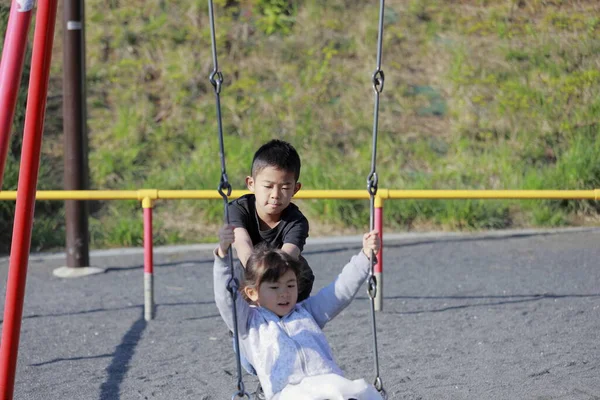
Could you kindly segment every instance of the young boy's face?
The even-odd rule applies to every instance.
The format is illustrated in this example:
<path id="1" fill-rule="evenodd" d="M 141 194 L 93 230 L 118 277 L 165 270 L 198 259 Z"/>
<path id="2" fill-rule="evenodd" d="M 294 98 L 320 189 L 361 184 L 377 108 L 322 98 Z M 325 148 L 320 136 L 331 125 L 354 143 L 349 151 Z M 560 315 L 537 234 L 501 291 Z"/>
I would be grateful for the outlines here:
<path id="1" fill-rule="evenodd" d="M 301 184 L 295 180 L 294 173 L 282 170 L 271 166 L 268 166 L 261 170 L 253 177 L 247 177 L 246 182 L 248 189 L 255 194 L 256 200 L 256 207 L 258 215 L 261 219 L 266 220 L 277 221 L 280 217 L 284 209 L 290 204 L 292 197 L 300 188 Z"/>
<path id="2" fill-rule="evenodd" d="M 296 305 L 298 296 L 297 280 L 294 271 L 288 269 L 276 282 L 262 282 L 257 290 L 254 288 L 246 288 L 246 294 L 250 300 L 262 307 L 266 308 L 280 317 L 287 315 Z"/>

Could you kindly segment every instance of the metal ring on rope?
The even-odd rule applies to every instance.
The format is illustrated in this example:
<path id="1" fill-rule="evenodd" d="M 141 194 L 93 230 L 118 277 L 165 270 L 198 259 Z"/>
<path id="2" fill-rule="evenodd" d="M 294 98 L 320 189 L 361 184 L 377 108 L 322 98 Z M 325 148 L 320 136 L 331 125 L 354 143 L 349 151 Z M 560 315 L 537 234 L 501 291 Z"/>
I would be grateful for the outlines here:
<path id="1" fill-rule="evenodd" d="M 381 379 L 378 375 L 375 380 L 374 385 L 376 389 L 382 396 L 385 400 L 387 400 L 387 394 L 383 387 L 383 384 Z"/>
<path id="2" fill-rule="evenodd" d="M 239 399 L 248 398 L 246 399 L 251 399 L 251 398 L 248 392 L 246 392 L 244 383 L 243 382 L 239 382 L 238 385 L 238 392 L 236 393 L 232 396 L 232 400 Z"/>
<path id="3" fill-rule="evenodd" d="M 373 89 L 374 87 L 375 92 L 380 93 L 383 91 L 384 83 L 385 78 L 384 73 L 381 69 L 377 69 L 379 70 L 375 71 L 372 77 Z"/>
<path id="4" fill-rule="evenodd" d="M 222 84 L 224 79 L 222 73 L 219 71 L 213 71 L 209 76 L 210 83 L 212 84 L 216 93 L 218 94 L 220 93 Z"/>
<path id="5" fill-rule="evenodd" d="M 374 275 L 370 275 L 367 282 L 368 288 L 367 288 L 369 296 L 373 299 L 376 297 L 377 291 L 377 280 L 375 276 Z"/>
<path id="6" fill-rule="evenodd" d="M 228 181 L 226 176 L 222 176 L 222 179 L 217 189 L 219 194 L 225 199 L 231 195 L 232 189 L 232 188 Z M 226 190 L 226 192 L 223 191 Z"/>
<path id="7" fill-rule="evenodd" d="M 378 176 L 376 172 L 372 171 L 369 175 L 367 181 L 367 189 L 370 195 L 375 196 L 377 192 L 378 182 Z"/>
<path id="8" fill-rule="evenodd" d="M 233 277 L 228 280 L 227 285 L 227 289 L 231 295 L 237 297 L 239 286 L 239 280 L 235 277 Z"/>

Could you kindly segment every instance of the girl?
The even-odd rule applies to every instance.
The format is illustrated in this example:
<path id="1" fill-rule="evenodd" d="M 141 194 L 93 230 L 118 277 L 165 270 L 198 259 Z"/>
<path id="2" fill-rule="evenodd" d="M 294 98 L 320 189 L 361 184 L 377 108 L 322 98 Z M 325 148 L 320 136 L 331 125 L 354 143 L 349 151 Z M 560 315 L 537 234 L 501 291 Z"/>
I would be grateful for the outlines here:
<path id="1" fill-rule="evenodd" d="M 343 373 L 335 362 L 322 328 L 349 304 L 367 277 L 370 267 L 370 262 L 367 256 L 371 251 L 378 252 L 380 247 L 378 231 L 371 231 L 363 236 L 363 250 L 351 259 L 338 276 L 335 281 L 304 301 L 297 303 L 300 265 L 297 260 L 280 250 L 263 248 L 255 250 L 247 262 L 244 280 L 240 289 L 242 293 L 253 305 L 239 299 L 236 303 L 241 352 L 256 370 L 266 398 L 272 400 L 304 399 L 309 400 L 383 400 L 374 387 L 361 380 L 351 381 L 343 377 Z M 224 225 L 219 232 L 219 248 L 215 251 L 214 278 L 215 301 L 222 317 L 230 330 L 233 330 L 233 316 L 231 296 L 227 289 L 227 283 L 232 275 L 223 258 L 235 239 L 232 226 Z"/>

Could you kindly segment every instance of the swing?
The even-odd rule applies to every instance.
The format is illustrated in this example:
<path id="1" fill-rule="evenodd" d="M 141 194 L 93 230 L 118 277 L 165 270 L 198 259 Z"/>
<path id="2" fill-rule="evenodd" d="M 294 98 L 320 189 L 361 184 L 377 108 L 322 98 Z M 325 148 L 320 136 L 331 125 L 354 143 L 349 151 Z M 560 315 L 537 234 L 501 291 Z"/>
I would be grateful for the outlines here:
<path id="1" fill-rule="evenodd" d="M 367 187 L 370 197 L 370 231 L 374 230 L 375 226 L 374 212 L 375 208 L 375 197 L 377 193 L 378 178 L 376 170 L 376 156 L 380 94 L 384 85 L 384 74 L 381 68 L 384 8 L 386 0 L 380 0 L 377 49 L 376 69 L 372 76 L 372 83 L 375 95 L 374 108 L 371 167 L 367 180 Z M 220 99 L 220 93 L 223 81 L 223 76 L 218 67 L 214 16 L 213 1 L 208 0 L 209 17 L 211 36 L 211 48 L 214 67 L 209 77 L 210 82 L 214 89 L 218 129 L 221 171 L 221 176 L 218 191 L 223 200 L 224 208 L 224 220 L 229 225 L 228 198 L 231 194 L 232 189 L 227 177 L 224 146 Z M 243 398 L 251 399 L 250 394 L 246 391 L 242 376 L 241 357 L 239 346 L 239 338 L 236 303 L 239 292 L 239 281 L 235 278 L 232 251 L 230 246 L 227 252 L 227 264 L 232 276 L 227 284 L 227 289 L 231 295 L 232 299 L 234 348 L 236 356 L 237 378 L 237 391 L 233 394 L 232 399 Z M 370 259 L 370 269 L 367 281 L 367 289 L 370 300 L 372 327 L 375 378 L 374 383 L 375 388 L 383 398 L 387 400 L 387 396 L 379 372 L 379 368 L 375 306 L 375 300 L 377 289 L 377 283 L 374 270 L 376 262 L 375 254 L 371 250 Z"/>

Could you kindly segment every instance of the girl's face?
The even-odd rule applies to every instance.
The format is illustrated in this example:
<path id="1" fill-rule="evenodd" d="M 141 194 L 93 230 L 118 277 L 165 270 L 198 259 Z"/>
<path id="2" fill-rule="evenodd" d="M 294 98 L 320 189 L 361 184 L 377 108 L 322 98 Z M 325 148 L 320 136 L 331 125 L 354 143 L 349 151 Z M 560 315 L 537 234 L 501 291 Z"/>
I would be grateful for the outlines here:
<path id="1" fill-rule="evenodd" d="M 297 279 L 293 270 L 287 270 L 276 282 L 269 282 L 263 281 L 257 290 L 251 287 L 245 288 L 247 297 L 258 305 L 271 311 L 280 317 L 282 317 L 289 313 L 296 305 L 298 296 Z"/>

